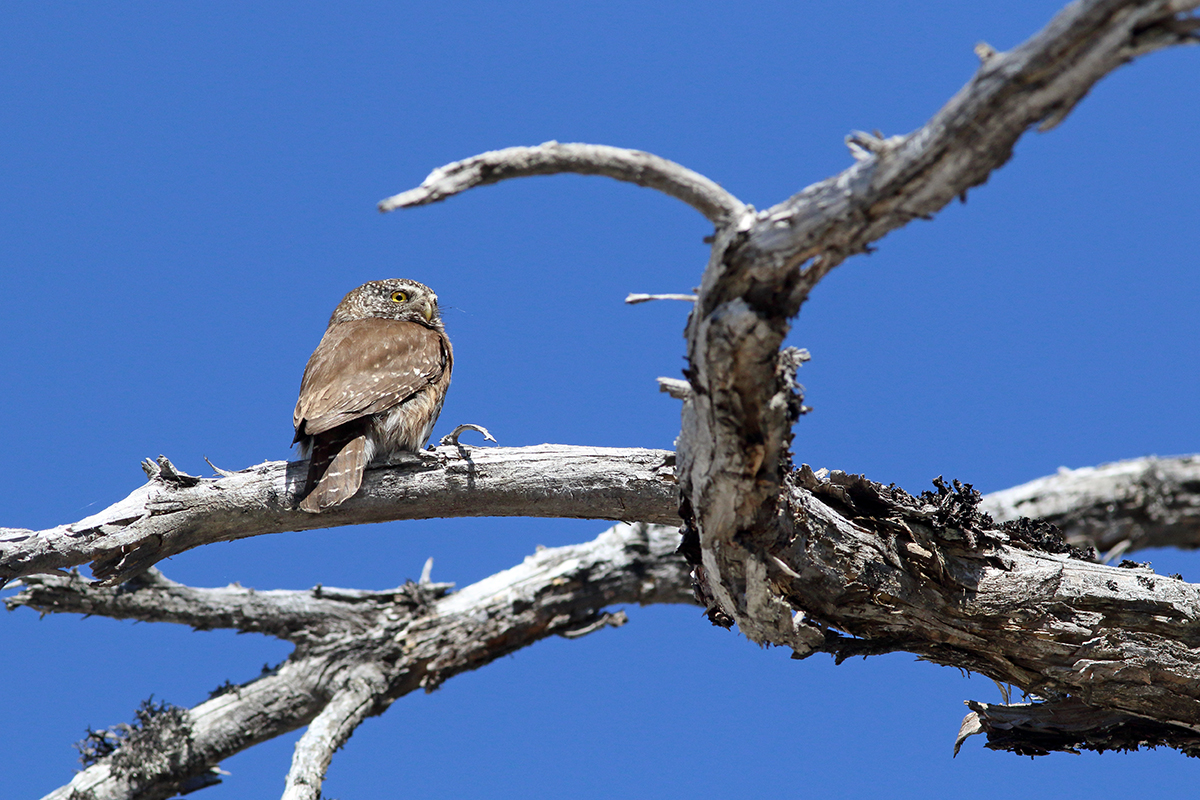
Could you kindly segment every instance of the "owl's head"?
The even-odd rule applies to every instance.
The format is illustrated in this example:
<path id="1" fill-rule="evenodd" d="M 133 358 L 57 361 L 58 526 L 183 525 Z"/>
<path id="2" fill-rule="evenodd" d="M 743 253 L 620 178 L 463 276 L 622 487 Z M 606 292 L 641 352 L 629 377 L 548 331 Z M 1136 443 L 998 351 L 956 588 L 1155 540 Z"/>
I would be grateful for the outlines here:
<path id="1" fill-rule="evenodd" d="M 418 282 L 406 279 L 389 279 L 368 282 L 348 293 L 333 312 L 329 325 L 355 320 L 374 318 L 390 319 L 414 322 L 438 330 L 443 330 L 436 294 L 428 287 Z"/>

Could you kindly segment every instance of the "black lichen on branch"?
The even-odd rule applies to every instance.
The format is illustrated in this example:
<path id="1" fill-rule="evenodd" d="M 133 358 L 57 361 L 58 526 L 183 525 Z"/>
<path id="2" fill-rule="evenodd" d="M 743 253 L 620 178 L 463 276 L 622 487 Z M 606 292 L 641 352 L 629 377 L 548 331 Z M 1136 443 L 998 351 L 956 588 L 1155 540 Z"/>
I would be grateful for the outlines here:
<path id="1" fill-rule="evenodd" d="M 1061 530 L 1056 526 L 1044 520 L 1022 517 L 1002 524 L 1001 528 L 1010 538 L 1010 544 L 1026 549 L 1065 555 L 1078 560 L 1096 562 L 1098 558 L 1094 548 L 1082 548 L 1069 544 Z"/>
<path id="2" fill-rule="evenodd" d="M 967 701 L 972 713 L 967 718 L 956 742 L 955 754 L 967 736 L 983 732 L 987 738 L 986 747 L 993 750 L 1006 751 L 1025 756 L 1043 756 L 1055 752 L 1077 753 L 1085 749 L 1100 753 L 1111 751 L 1130 752 L 1144 748 L 1171 747 L 1190 757 L 1200 757 L 1200 735 L 1184 727 L 1142 718 L 1112 710 L 1090 706 L 1077 699 L 1070 698 L 1058 701 L 1010 705 L 998 705 Z"/>

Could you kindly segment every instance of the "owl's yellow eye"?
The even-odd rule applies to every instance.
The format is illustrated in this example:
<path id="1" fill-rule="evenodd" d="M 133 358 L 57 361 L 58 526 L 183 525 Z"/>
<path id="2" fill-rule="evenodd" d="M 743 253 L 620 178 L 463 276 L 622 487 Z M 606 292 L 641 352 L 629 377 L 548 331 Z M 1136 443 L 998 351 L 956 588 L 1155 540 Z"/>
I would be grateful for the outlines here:
<path id="1" fill-rule="evenodd" d="M 391 300 L 395 302 L 402 303 L 407 301 L 408 297 L 406 293 L 401 291 L 397 291 L 392 293 Z"/>

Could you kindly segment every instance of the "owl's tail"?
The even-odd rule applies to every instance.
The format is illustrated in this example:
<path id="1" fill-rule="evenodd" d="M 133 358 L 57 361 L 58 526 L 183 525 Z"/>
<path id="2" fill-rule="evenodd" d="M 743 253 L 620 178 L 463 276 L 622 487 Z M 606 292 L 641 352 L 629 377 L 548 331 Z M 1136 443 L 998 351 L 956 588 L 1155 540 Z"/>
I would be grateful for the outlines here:
<path id="1" fill-rule="evenodd" d="M 301 510 L 311 513 L 316 513 L 341 503 L 353 496 L 360 489 L 364 471 L 370 459 L 367 435 L 360 434 L 346 441 L 342 439 L 314 443 L 313 452 L 305 487 L 305 496 L 299 506 Z"/>

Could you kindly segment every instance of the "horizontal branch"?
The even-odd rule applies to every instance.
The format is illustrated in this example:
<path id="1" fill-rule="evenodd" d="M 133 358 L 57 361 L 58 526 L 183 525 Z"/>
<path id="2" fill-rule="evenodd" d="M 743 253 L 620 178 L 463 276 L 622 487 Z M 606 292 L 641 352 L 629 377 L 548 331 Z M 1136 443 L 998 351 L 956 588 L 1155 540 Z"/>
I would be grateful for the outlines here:
<path id="1" fill-rule="evenodd" d="M 307 469 L 307 462 L 269 462 L 212 480 L 181 476 L 171 467 L 115 505 L 76 523 L 42 531 L 0 528 L 0 586 L 13 578 L 65 569 L 90 562 L 96 580 L 110 586 L 132 578 L 164 558 L 204 544 L 272 533 L 407 519 L 479 516 L 520 516 L 640 521 L 664 524 L 678 524 L 673 452 L 659 450 L 544 445 L 520 448 L 474 448 L 447 445 L 395 464 L 369 469 L 358 495 L 341 505 L 317 515 L 297 511 L 295 501 Z"/>
<path id="2" fill-rule="evenodd" d="M 1200 685 L 1200 663 L 1191 647 L 1200 636 L 1191 620 L 1200 619 L 1200 589 L 1143 569 L 1108 568 L 1075 559 L 1048 527 L 1026 522 L 997 527 L 974 512 L 971 492 L 946 489 L 917 498 L 855 477 L 802 470 L 791 484 L 787 504 L 798 521 L 791 544 L 756 560 L 745 558 L 744 618 L 755 622 L 742 630 L 753 639 L 791 646 L 800 655 L 826 651 L 840 658 L 906 649 L 931 660 L 984 673 L 1049 697 L 1083 694 L 1096 706 L 1095 728 L 1085 727 L 1077 710 L 1056 722 L 1052 705 L 1039 710 L 1040 726 L 1069 726 L 1071 738 L 1099 747 L 1133 731 L 1154 731 L 1162 742 L 1187 743 L 1193 735 L 1171 721 L 1187 721 L 1197 701 L 1187 687 Z M 256 740 L 296 729 L 321 709 L 294 697 L 306 691 L 331 697 L 327 682 L 308 684 L 299 679 L 310 674 L 340 675 L 347 664 L 306 666 L 307 653 L 338 659 L 348 642 L 392 642 L 382 631 L 421 625 L 432 608 L 448 619 L 494 619 L 476 614 L 517 585 L 525 593 L 511 600 L 517 609 L 553 585 L 575 611 L 556 611 L 554 633 L 570 637 L 605 626 L 604 605 L 625 602 L 690 602 L 693 577 L 674 552 L 675 533 L 655 526 L 620 526 L 588 545 L 542 551 L 518 567 L 443 598 L 447 584 L 411 584 L 378 593 L 322 587 L 301 591 L 258 591 L 235 586 L 207 590 L 184 586 L 151 571 L 117 590 L 91 585 L 81 577 L 31 576 L 7 605 L 49 612 L 72 612 L 268 633 L 296 642 L 297 652 L 279 672 L 232 691 L 258 708 L 285 709 Z M 465 631 L 445 653 L 433 639 L 424 648 L 397 666 L 417 670 L 406 686 L 437 680 L 495 657 L 482 642 L 525 642 L 532 633 Z M 243 722 L 259 715 L 222 695 L 221 705 L 193 708 L 195 718 Z M 223 750 L 195 765 L 199 775 L 236 750 Z M 1116 730 L 1111 722 L 1139 718 L 1138 726 Z M 1124 503 L 1123 512 L 1137 517 L 1145 511 Z"/>
<path id="3" fill-rule="evenodd" d="M 374 624 L 374 619 L 362 611 L 402 603 L 406 598 L 414 608 L 446 593 L 454 585 L 443 583 L 411 583 L 381 591 L 352 590 L 321 586 L 308 590 L 259 590 L 235 584 L 218 588 L 195 588 L 168 579 L 154 567 L 128 581 L 118 593 L 74 573 L 69 575 L 30 575 L 19 580 L 20 592 L 3 600 L 10 611 L 22 606 L 44 613 L 76 613 L 147 622 L 163 622 L 187 625 L 197 630 L 233 629 L 243 633 L 260 633 L 304 645 L 331 637 L 365 633 L 364 624 Z"/>
<path id="4" fill-rule="evenodd" d="M 297 754 L 304 777 L 295 783 L 319 790 L 318 766 L 324 762 L 323 749 L 346 738 L 360 719 L 382 712 L 396 699 L 420 688 L 430 691 L 454 675 L 477 668 L 549 636 L 579 634 L 605 619 L 604 607 L 620 604 L 693 603 L 687 566 L 676 553 L 678 530 L 661 526 L 621 524 L 585 544 L 540 550 L 518 565 L 447 596 L 414 606 L 410 596 L 361 603 L 361 597 L 346 598 L 344 616 L 360 618 L 353 630 L 333 631 L 318 641 L 300 643 L 290 658 L 272 671 L 244 685 L 224 687 L 209 700 L 189 710 L 173 735 L 155 736 L 155 758 L 132 764 L 123 746 L 76 775 L 72 782 L 47 796 L 46 800 L 85 796 L 95 800 L 172 796 L 184 782 L 210 774 L 219 762 L 251 746 L 321 719 L 325 722 L 313 737 L 305 737 Z M 148 590 L 133 583 L 117 588 L 89 589 L 109 596 L 111 610 L 124 607 L 120 595 Z M 105 604 L 97 603 L 95 613 L 106 614 Z M 78 581 L 69 590 L 88 590 Z"/>
<path id="5" fill-rule="evenodd" d="M 1008 705 L 967 702 L 970 712 L 964 719 L 955 743 L 955 755 L 967 737 L 981 733 L 986 734 L 988 748 L 1030 756 L 1045 755 L 1051 752 L 1110 751 L 1131 751 L 1146 747 L 1171 747 L 1193 757 L 1200 757 L 1200 732 L 1176 725 L 1166 725 L 1132 715 L 1093 707 L 1079 700 L 1067 699 L 1058 701 Z"/>
<path id="6" fill-rule="evenodd" d="M 515 178 L 566 173 L 604 176 L 658 190 L 693 207 L 719 227 L 744 213 L 745 205 L 712 180 L 669 160 L 645 152 L 608 146 L 576 143 L 561 144 L 552 141 L 533 147 L 514 147 L 485 153 L 435 169 L 420 186 L 381 201 L 378 208 L 383 212 L 437 202 L 472 188 Z"/>
<path id="7" fill-rule="evenodd" d="M 764 547 L 751 539 L 722 545 L 718 553 L 738 582 L 731 593 L 729 579 L 720 589 L 749 623 L 741 629 L 754 639 L 793 647 L 801 656 L 822 650 L 844 656 L 903 649 L 935 662 L 973 670 L 1047 699 L 1077 698 L 1094 707 L 1200 730 L 1200 587 L 1132 564 L 1119 568 L 1097 564 L 1065 543 L 1050 525 L 1025 519 L 1000 525 L 978 511 L 979 495 L 966 486 L 938 484 L 938 491 L 913 497 L 896 488 L 837 472 L 821 477 L 804 468 L 792 478 L 785 504 L 791 534 Z M 851 633 L 853 640 L 830 634 L 830 629 Z"/>
<path id="8" fill-rule="evenodd" d="M 1026 517 L 1043 519 L 1060 528 L 1071 544 L 1111 553 L 1113 558 L 1132 550 L 1156 547 L 1174 547 L 1188 549 L 1200 547 L 1200 455 L 1171 458 L 1149 457 L 1072 470 L 1066 470 L 984 497 L 982 508 L 1000 521 Z"/>

